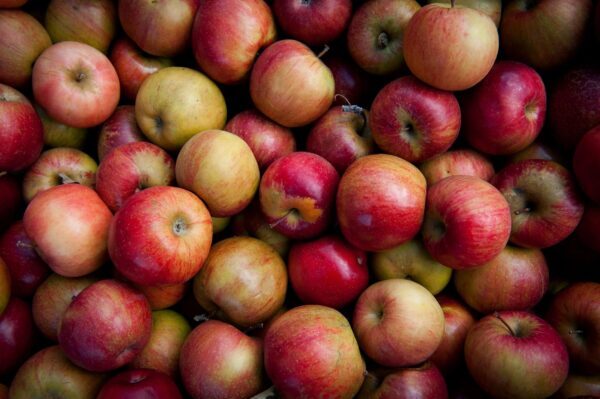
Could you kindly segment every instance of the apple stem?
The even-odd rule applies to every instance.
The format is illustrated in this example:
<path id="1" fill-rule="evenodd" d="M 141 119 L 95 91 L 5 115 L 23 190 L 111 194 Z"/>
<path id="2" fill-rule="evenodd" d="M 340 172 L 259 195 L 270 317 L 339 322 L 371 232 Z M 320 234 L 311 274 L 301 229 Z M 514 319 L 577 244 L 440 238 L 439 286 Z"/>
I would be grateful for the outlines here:
<path id="1" fill-rule="evenodd" d="M 330 50 L 330 47 L 326 44 L 325 43 L 323 50 L 317 55 L 317 59 L 318 57 L 319 59 L 324 55 Z"/>
<path id="2" fill-rule="evenodd" d="M 275 399 L 278 397 L 275 391 L 275 387 L 271 385 L 271 387 L 264 391 L 250 398 L 251 399 Z"/>
<path id="3" fill-rule="evenodd" d="M 58 173 L 58 177 L 61 179 L 61 183 L 64 184 L 69 184 L 76 183 L 78 182 L 72 179 L 68 176 L 62 173 Z"/>
<path id="4" fill-rule="evenodd" d="M 244 331 L 244 333 L 248 335 L 251 332 L 258 329 L 262 329 L 264 327 L 264 323 L 258 323 L 258 324 L 247 327 Z"/>
<path id="5" fill-rule="evenodd" d="M 0 177 L 5 176 L 3 175 L 7 175 L 7 172 L 5 171 L 0 171 Z"/>
<path id="6" fill-rule="evenodd" d="M 342 98 L 346 103 L 347 106 L 352 106 L 352 105 L 348 99 L 347 97 L 342 94 L 337 93 L 337 94 L 334 95 L 334 101 L 338 99 L 338 98 Z"/>
<path id="7" fill-rule="evenodd" d="M 515 210 L 514 213 L 516 215 L 520 215 L 522 213 L 527 213 L 531 212 L 531 208 L 530 207 L 526 207 L 521 210 Z"/>
<path id="8" fill-rule="evenodd" d="M 269 227 L 273 229 L 275 227 L 281 223 L 292 213 L 298 210 L 294 209 L 296 208 L 291 208 L 293 209 L 288 210 L 282 217 L 278 219 L 274 222 L 269 224 Z"/>
<path id="9" fill-rule="evenodd" d="M 511 335 L 516 336 L 515 332 L 513 330 L 504 319 L 500 316 L 499 312 L 495 311 L 497 312 L 494 312 L 494 316 L 500 320 L 509 331 L 510 331 Z"/>
<path id="10" fill-rule="evenodd" d="M 203 314 L 199 314 L 194 316 L 193 319 L 194 321 L 199 323 L 202 322 L 207 321 L 211 319 L 212 314 L 208 314 L 204 313 Z"/>
<path id="11" fill-rule="evenodd" d="M 584 331 L 579 329 L 575 330 L 569 330 L 569 335 L 575 335 L 573 334 L 579 335 L 583 334 Z"/>
<path id="12" fill-rule="evenodd" d="M 20 240 L 18 240 L 16 244 L 17 247 L 22 248 L 34 248 L 34 246 L 28 243 L 24 242 Z"/>

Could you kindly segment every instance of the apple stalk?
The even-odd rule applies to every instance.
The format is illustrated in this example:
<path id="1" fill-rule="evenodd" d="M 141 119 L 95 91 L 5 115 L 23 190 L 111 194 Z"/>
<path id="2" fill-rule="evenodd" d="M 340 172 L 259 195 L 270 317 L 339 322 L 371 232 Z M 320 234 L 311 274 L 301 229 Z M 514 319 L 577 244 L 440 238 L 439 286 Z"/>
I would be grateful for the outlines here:
<path id="1" fill-rule="evenodd" d="M 498 311 L 494 312 L 494 316 L 502 322 L 502 323 L 508 330 L 511 334 L 511 335 L 516 337 L 517 336 L 513 330 L 507 322 L 503 319 L 499 313 Z"/>

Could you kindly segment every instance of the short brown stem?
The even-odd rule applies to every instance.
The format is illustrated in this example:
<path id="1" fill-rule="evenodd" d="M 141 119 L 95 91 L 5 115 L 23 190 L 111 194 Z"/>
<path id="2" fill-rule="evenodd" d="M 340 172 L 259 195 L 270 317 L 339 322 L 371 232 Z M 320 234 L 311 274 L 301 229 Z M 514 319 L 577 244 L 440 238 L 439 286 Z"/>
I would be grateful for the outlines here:
<path id="1" fill-rule="evenodd" d="M 78 182 L 70 178 L 70 177 L 63 173 L 58 173 L 58 176 L 61 180 L 61 184 L 67 184 L 78 183 Z"/>
<path id="2" fill-rule="evenodd" d="M 510 331 L 511 335 L 516 336 L 515 332 L 513 330 L 504 319 L 500 316 L 499 312 L 495 311 L 497 312 L 494 312 L 494 316 L 500 320 L 509 331 Z"/>
<path id="3" fill-rule="evenodd" d="M 5 176 L 3 175 L 7 175 L 7 172 L 5 171 L 0 171 L 0 177 Z"/>
<path id="4" fill-rule="evenodd" d="M 319 59 L 327 53 L 330 49 L 330 47 L 329 46 L 325 44 L 323 49 L 317 56 Z"/>

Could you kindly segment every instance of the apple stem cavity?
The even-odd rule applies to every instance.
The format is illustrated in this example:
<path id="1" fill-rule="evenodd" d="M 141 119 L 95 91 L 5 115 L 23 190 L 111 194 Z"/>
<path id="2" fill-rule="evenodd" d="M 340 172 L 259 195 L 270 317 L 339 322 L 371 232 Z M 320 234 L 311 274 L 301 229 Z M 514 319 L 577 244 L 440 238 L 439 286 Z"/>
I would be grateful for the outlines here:
<path id="1" fill-rule="evenodd" d="M 264 391 L 250 398 L 251 399 L 276 399 L 277 397 L 274 386 L 271 386 L 271 387 Z"/>
<path id="2" fill-rule="evenodd" d="M 494 312 L 494 317 L 495 317 L 501 321 L 504 326 L 508 329 L 512 336 L 517 336 L 515 333 L 515 332 L 505 320 L 500 316 L 499 312 L 495 311 L 497 312 Z"/>
<path id="3" fill-rule="evenodd" d="M 70 184 L 79 183 L 68 176 L 63 173 L 58 173 L 58 176 L 61 184 Z"/>
<path id="4" fill-rule="evenodd" d="M 173 225 L 173 231 L 175 235 L 180 236 L 184 234 L 186 230 L 187 226 L 184 219 L 180 217 L 175 220 L 175 221 Z"/>
<path id="5" fill-rule="evenodd" d="M 323 49 L 317 56 L 319 59 L 327 53 L 330 49 L 330 47 L 326 44 L 325 44 Z"/>
<path id="6" fill-rule="evenodd" d="M 298 213 L 298 210 L 294 208 L 292 208 L 286 212 L 282 217 L 278 219 L 274 222 L 269 224 L 269 226 L 270 228 L 274 228 L 281 223 L 286 220 L 287 217 L 292 214 Z"/>

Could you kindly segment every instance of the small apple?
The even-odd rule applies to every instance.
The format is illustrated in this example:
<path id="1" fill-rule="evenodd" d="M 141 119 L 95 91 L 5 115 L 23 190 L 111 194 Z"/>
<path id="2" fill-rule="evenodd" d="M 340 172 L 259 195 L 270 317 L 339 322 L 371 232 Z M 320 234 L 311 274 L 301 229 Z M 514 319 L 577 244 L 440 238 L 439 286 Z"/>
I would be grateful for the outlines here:
<path id="1" fill-rule="evenodd" d="M 83 147 L 87 138 L 87 129 L 74 127 L 58 122 L 47 115 L 45 111 L 37 104 L 35 106 L 36 111 L 40 117 L 43 125 L 44 144 L 49 147 L 54 148 L 58 147 L 81 148 Z"/>
<path id="2" fill-rule="evenodd" d="M 419 169 L 423 174 L 427 181 L 427 185 L 429 186 L 446 177 L 453 175 L 465 175 L 478 177 L 489 182 L 495 173 L 494 167 L 491 161 L 485 156 L 471 149 L 456 149 L 447 151 L 429 159 L 419 165 Z"/>
<path id="3" fill-rule="evenodd" d="M 29 356 L 34 344 L 34 326 L 31 312 L 31 308 L 28 303 L 18 298 L 13 296 L 9 301 L 5 309 L 0 315 L 0 353 L 2 353 L 2 362 L 0 362 L 0 375 L 5 375 L 17 369 Z"/>
<path id="4" fill-rule="evenodd" d="M 115 111 L 101 126 L 98 138 L 98 145 L 97 149 L 98 157 L 100 161 L 113 149 L 121 145 L 133 142 L 144 141 L 144 136 L 137 124 L 135 113 L 135 107 L 132 105 L 121 105 L 116 108 Z"/>
<path id="5" fill-rule="evenodd" d="M 158 398 L 181 399 L 182 396 L 176 383 L 171 377 L 161 372 L 155 370 L 139 369 L 122 371 L 108 379 L 102 386 L 95 399 L 107 399 Z"/>

